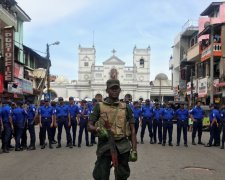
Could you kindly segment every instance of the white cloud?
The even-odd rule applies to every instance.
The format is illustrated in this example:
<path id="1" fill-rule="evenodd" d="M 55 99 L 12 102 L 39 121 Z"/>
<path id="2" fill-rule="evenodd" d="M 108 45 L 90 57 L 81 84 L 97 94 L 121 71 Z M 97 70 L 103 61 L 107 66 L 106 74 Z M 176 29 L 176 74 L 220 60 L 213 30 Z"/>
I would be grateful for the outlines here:
<path id="1" fill-rule="evenodd" d="M 33 23 L 32 24 L 36 26 L 41 25 L 49 24 L 54 22 L 59 21 L 65 17 L 69 16 L 69 15 L 78 13 L 91 4 L 90 1 L 86 0 L 58 0 L 17 0 L 18 4 L 31 18 Z"/>

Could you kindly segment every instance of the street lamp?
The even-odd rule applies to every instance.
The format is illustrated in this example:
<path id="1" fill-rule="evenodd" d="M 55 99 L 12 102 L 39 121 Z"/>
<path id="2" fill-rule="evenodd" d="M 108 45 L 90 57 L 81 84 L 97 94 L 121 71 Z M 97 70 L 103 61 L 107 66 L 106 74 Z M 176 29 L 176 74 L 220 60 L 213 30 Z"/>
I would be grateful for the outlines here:
<path id="1" fill-rule="evenodd" d="M 47 74 L 47 93 L 50 99 L 50 68 L 51 64 L 50 55 L 49 47 L 53 45 L 58 45 L 61 43 L 58 41 L 55 42 L 50 44 L 47 43 L 46 46 L 46 55 L 47 53 L 46 57 L 48 61 Z"/>

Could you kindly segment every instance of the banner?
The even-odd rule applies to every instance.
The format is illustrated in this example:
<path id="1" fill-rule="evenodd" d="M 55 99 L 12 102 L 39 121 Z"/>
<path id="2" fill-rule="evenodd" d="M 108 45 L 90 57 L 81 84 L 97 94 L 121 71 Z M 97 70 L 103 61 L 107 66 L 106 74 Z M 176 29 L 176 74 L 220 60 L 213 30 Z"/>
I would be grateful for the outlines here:
<path id="1" fill-rule="evenodd" d="M 23 93 L 32 94 L 33 94 L 33 85 L 32 81 L 31 81 L 24 79 L 21 81 L 23 82 L 22 85 L 22 89 Z"/>
<path id="2" fill-rule="evenodd" d="M 14 64 L 14 29 L 11 25 L 10 27 L 5 27 L 3 31 L 3 38 L 4 56 L 4 63 L 5 67 L 4 80 L 7 82 L 12 82 L 14 78 L 14 68 L 13 70 Z"/>
<path id="3" fill-rule="evenodd" d="M 24 75 L 24 67 L 21 65 L 17 63 L 14 63 L 14 77 L 21 79 L 23 79 Z"/>
<path id="4" fill-rule="evenodd" d="M 23 81 L 19 79 L 15 78 L 14 77 L 14 82 L 12 82 L 8 83 L 8 92 L 12 93 L 23 94 L 22 88 L 23 84 Z"/>
<path id="5" fill-rule="evenodd" d="M 204 97 L 208 96 L 207 95 L 208 89 L 207 84 L 208 86 L 208 78 L 202 78 L 204 79 L 199 79 L 198 82 L 198 96 L 199 98 Z"/>
<path id="6" fill-rule="evenodd" d="M 0 93 L 3 93 L 4 87 L 3 75 L 1 73 L 0 75 Z"/>

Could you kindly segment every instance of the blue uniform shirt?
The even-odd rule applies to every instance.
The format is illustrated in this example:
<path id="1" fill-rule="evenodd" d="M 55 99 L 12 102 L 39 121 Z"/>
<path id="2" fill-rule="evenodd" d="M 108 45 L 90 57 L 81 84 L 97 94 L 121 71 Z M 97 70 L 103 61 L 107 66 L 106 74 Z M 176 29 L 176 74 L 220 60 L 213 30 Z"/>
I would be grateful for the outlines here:
<path id="1" fill-rule="evenodd" d="M 79 110 L 78 106 L 73 104 L 74 105 L 68 105 L 68 110 L 70 114 L 70 117 L 76 117 L 79 112 Z"/>
<path id="2" fill-rule="evenodd" d="M 189 117 L 189 113 L 187 109 L 185 107 L 182 111 L 182 109 L 178 109 L 175 114 L 177 118 L 178 121 L 187 121 Z"/>
<path id="3" fill-rule="evenodd" d="M 30 105 L 27 110 L 27 119 L 29 120 L 33 120 L 35 116 L 36 110 L 35 106 L 34 105 Z"/>
<path id="4" fill-rule="evenodd" d="M 56 107 L 56 111 L 57 117 L 67 117 L 68 116 L 69 110 L 68 105 L 59 105 Z"/>
<path id="5" fill-rule="evenodd" d="M 225 109 L 223 109 L 220 114 L 222 121 L 225 122 Z"/>
<path id="6" fill-rule="evenodd" d="M 9 123 L 9 117 L 12 117 L 12 110 L 10 106 L 8 105 L 4 105 L 2 108 L 2 122 L 5 123 Z"/>
<path id="7" fill-rule="evenodd" d="M 162 112 L 162 113 L 163 120 L 169 121 L 173 120 L 174 116 L 174 110 L 171 108 L 165 108 Z"/>
<path id="8" fill-rule="evenodd" d="M 39 114 L 40 114 L 42 118 L 51 118 L 53 114 L 54 115 L 55 114 L 55 110 L 50 106 L 41 106 L 39 109 Z"/>
<path id="9" fill-rule="evenodd" d="M 24 109 L 23 109 L 20 107 L 16 107 L 15 110 L 14 108 L 12 112 L 13 116 L 13 121 L 16 126 L 20 128 L 24 128 L 25 127 L 25 123 L 27 114 Z"/>
<path id="10" fill-rule="evenodd" d="M 0 107 L 0 120 L 2 120 L 2 107 Z"/>
<path id="11" fill-rule="evenodd" d="M 141 116 L 142 112 L 140 108 L 135 108 L 134 106 L 132 109 L 135 120 L 138 120 Z"/>
<path id="12" fill-rule="evenodd" d="M 216 121 L 219 122 L 220 118 L 220 114 L 218 110 L 216 109 L 214 109 L 210 111 L 210 113 L 209 118 L 211 123 L 213 120 L 214 119 L 218 120 Z"/>
<path id="13" fill-rule="evenodd" d="M 194 119 L 198 119 L 202 120 L 204 116 L 204 112 L 202 108 L 201 107 L 197 107 L 197 106 L 193 108 L 190 113 L 193 117 Z"/>
<path id="14" fill-rule="evenodd" d="M 149 106 L 151 105 L 147 106 L 146 105 L 142 107 L 142 117 L 145 119 L 152 118 L 153 114 L 153 109 Z"/>
<path id="15" fill-rule="evenodd" d="M 81 122 L 83 120 L 87 121 L 88 120 L 88 116 L 89 116 L 91 112 L 89 108 L 84 109 L 84 108 L 82 105 L 79 109 L 79 114 L 81 114 L 80 118 Z M 85 116 L 82 116 L 83 115 Z"/>
<path id="16" fill-rule="evenodd" d="M 155 121 L 156 120 L 160 120 L 161 118 L 162 113 L 163 109 L 161 108 L 154 108 L 153 111 Z"/>

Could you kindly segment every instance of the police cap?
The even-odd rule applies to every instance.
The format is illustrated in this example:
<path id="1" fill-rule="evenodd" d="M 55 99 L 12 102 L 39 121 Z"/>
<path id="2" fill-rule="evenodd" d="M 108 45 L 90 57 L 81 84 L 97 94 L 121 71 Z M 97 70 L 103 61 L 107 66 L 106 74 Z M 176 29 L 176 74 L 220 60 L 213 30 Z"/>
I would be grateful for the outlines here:
<path id="1" fill-rule="evenodd" d="M 113 86 L 117 86 L 120 87 L 120 81 L 116 79 L 111 79 L 107 80 L 106 86 L 107 84 L 107 89 L 113 87 Z"/>
<path id="2" fill-rule="evenodd" d="M 73 100 L 75 99 L 71 96 L 70 98 L 69 96 L 69 100 Z"/>
<path id="3" fill-rule="evenodd" d="M 63 101 L 64 100 L 63 97 L 59 97 L 58 100 L 59 101 Z"/>

